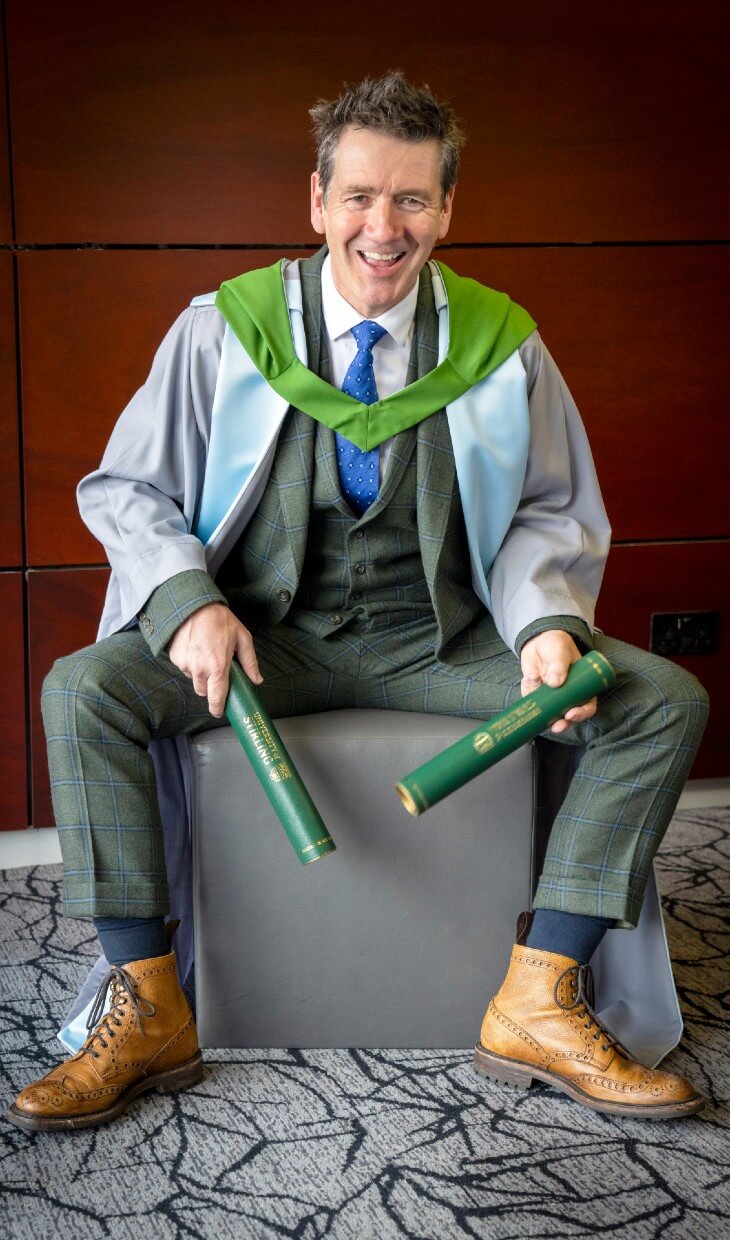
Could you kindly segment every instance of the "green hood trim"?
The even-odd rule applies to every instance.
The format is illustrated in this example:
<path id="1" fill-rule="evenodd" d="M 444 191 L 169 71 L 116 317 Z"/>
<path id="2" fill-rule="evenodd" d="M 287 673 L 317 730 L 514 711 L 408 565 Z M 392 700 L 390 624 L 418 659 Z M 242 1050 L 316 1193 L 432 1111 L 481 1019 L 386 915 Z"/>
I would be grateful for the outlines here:
<path id="1" fill-rule="evenodd" d="M 261 374 L 276 392 L 294 406 L 348 438 L 365 452 L 371 450 L 387 439 L 450 404 L 502 364 L 535 329 L 531 316 L 505 294 L 458 275 L 442 262 L 436 263 L 444 282 L 449 308 L 449 346 L 446 358 L 429 374 L 374 405 L 365 405 L 327 383 L 301 363 L 296 356 L 284 286 L 283 259 L 271 266 L 245 273 L 223 283 L 214 302 Z"/>

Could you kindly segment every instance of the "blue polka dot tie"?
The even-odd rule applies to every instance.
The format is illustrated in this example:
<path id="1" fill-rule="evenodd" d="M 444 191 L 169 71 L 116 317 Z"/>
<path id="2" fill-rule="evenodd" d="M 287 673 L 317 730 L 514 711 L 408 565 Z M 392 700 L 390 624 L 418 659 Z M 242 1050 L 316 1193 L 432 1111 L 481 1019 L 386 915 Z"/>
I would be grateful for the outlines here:
<path id="1" fill-rule="evenodd" d="M 357 514 L 361 516 L 378 496 L 380 447 L 368 452 L 360 449 L 340 434 L 336 433 L 338 475 L 343 495 Z M 342 391 L 363 403 L 370 405 L 378 400 L 374 371 L 372 348 L 385 335 L 386 329 L 371 320 L 364 320 L 351 329 L 358 347 L 357 353 L 349 367 L 342 386 Z"/>

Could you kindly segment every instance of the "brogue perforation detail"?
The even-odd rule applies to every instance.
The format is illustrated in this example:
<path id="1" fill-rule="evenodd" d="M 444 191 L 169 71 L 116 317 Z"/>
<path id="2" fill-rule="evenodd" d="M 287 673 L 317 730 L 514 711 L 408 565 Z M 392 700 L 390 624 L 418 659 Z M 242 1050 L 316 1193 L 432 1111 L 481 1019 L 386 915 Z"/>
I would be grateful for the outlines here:
<path id="1" fill-rule="evenodd" d="M 579 1083 L 593 1084 L 609 1091 L 626 1094 L 634 1094 L 646 1091 L 653 1075 L 649 1073 L 638 1082 L 616 1080 L 599 1075 L 582 1075 L 579 1079 Z M 659 1096 L 662 1091 L 655 1087 L 650 1091 L 653 1096 Z"/>
<path id="2" fill-rule="evenodd" d="M 563 972 L 562 968 L 552 962 L 544 961 L 533 955 L 523 955 L 517 954 L 514 958 L 517 962 L 541 969 L 543 971 L 553 972 L 557 975 Z"/>
<path id="3" fill-rule="evenodd" d="M 489 1011 L 496 1021 L 505 1028 L 532 1048 L 535 1054 L 539 1055 L 544 1060 L 544 1066 L 548 1066 L 549 1058 L 546 1058 L 544 1048 L 530 1035 L 524 1029 L 517 1025 L 498 1009 L 492 999 L 489 1005 Z"/>
<path id="4" fill-rule="evenodd" d="M 582 1029 L 575 1030 L 582 1038 L 586 1047 L 585 1052 L 576 1051 L 562 1052 L 551 1054 L 521 1026 L 519 1026 L 497 1008 L 495 1002 L 490 1000 L 489 1011 L 496 1020 L 505 1028 L 532 1047 L 536 1054 L 541 1056 L 545 1067 L 556 1062 L 573 1062 L 590 1063 L 594 1053 L 594 1048 Z"/>
<path id="5" fill-rule="evenodd" d="M 71 1092 L 68 1096 L 74 1099 L 75 1101 L 106 1097 L 114 1097 L 119 1095 L 125 1087 L 119 1086 L 108 1086 L 94 1090 L 84 1091 L 83 1094 L 79 1092 Z"/>

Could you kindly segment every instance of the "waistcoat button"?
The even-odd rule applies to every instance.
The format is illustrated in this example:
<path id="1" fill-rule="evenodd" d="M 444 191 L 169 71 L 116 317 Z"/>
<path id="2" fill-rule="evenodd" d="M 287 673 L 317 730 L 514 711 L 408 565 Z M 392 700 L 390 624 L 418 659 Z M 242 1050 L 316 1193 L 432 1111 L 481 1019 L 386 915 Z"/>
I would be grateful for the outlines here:
<path id="1" fill-rule="evenodd" d="M 360 539 L 364 538 L 364 531 L 362 530 L 357 530 L 354 535 L 356 539 Z"/>
<path id="2" fill-rule="evenodd" d="M 361 600 L 363 596 L 362 592 L 358 591 L 354 591 L 351 598 L 355 601 Z"/>
<path id="3" fill-rule="evenodd" d="M 278 599 L 282 602 L 287 602 L 290 600 L 291 596 L 290 592 L 285 589 L 281 589 L 277 591 L 277 595 Z"/>
<path id="4" fill-rule="evenodd" d="M 356 574 L 361 575 L 366 572 L 366 566 L 363 564 L 357 564 L 354 570 Z"/>
<path id="5" fill-rule="evenodd" d="M 334 614 L 330 616 L 330 622 L 334 625 L 338 625 L 342 623 L 342 616 L 338 614 Z"/>

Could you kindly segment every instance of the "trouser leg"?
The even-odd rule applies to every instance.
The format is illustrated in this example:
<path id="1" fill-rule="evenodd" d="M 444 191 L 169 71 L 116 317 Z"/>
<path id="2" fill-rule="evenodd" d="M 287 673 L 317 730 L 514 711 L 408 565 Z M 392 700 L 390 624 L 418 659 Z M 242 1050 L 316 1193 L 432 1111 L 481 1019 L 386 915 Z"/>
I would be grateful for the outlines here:
<path id="1" fill-rule="evenodd" d="M 155 770 L 147 748 L 152 739 L 191 733 L 227 725 L 227 718 L 215 719 L 209 712 L 206 698 L 196 695 L 191 680 L 164 655 L 154 656 L 139 631 L 119 633 L 56 661 L 44 683 L 41 705 L 46 732 L 53 802 L 64 864 L 63 910 L 66 915 L 123 918 L 153 918 L 168 912 L 168 887 Z M 265 683 L 258 690 L 267 709 L 275 716 L 330 708 L 341 701 L 336 692 L 348 693 L 347 668 L 332 669 L 313 665 L 307 653 L 287 644 L 274 630 L 256 633 L 256 648 Z"/>
<path id="2" fill-rule="evenodd" d="M 534 903 L 536 907 L 581 912 L 615 919 L 620 926 L 636 925 L 651 864 L 672 817 L 706 726 L 709 707 L 707 694 L 695 677 L 676 664 L 597 633 L 594 646 L 610 660 L 617 674 L 617 684 L 600 698 L 596 717 L 557 738 L 586 748 L 553 826 Z"/>
<path id="3" fill-rule="evenodd" d="M 41 704 L 46 733 L 53 802 L 64 866 L 63 910 L 66 915 L 150 918 L 168 912 L 168 893 L 163 840 L 154 767 L 147 748 L 152 738 L 218 726 L 218 722 L 208 713 L 206 700 L 196 696 L 190 681 L 165 658 L 154 657 L 141 634 L 135 631 L 115 635 L 56 661 L 44 683 Z"/>

